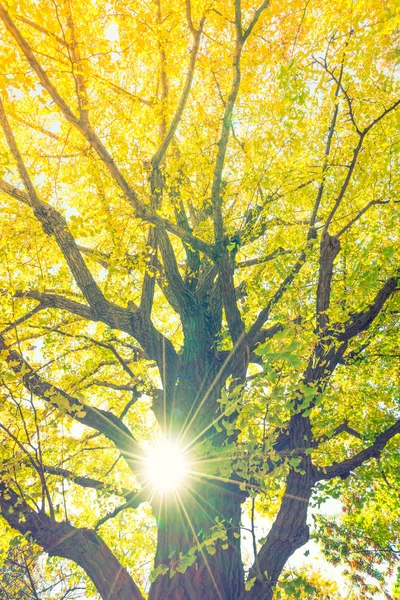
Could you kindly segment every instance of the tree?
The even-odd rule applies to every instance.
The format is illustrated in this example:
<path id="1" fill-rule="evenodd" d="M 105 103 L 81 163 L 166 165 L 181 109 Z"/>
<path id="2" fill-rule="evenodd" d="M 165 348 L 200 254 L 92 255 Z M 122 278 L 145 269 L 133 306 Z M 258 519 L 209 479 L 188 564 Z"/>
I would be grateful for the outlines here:
<path id="1" fill-rule="evenodd" d="M 147 574 L 136 567 L 149 560 L 156 525 L 156 545 L 149 599 L 268 600 L 289 557 L 308 540 L 307 511 L 310 499 L 348 490 L 336 482 L 356 475 L 374 495 L 374 482 L 393 478 L 398 460 L 395 435 L 400 431 L 398 396 L 399 250 L 396 110 L 399 104 L 396 39 L 399 18 L 394 5 L 367 0 L 302 1 L 210 1 L 96 2 L 28 0 L 1 5 L 1 80 L 2 232 L 2 329 L 0 338 L 2 390 L 0 508 L 6 524 L 52 555 L 71 560 L 83 569 L 104 599 L 121 600 L 143 599 Z M 157 437 L 170 445 L 158 450 L 176 463 L 186 460 L 186 479 L 164 495 L 148 472 L 148 442 Z M 250 511 L 254 558 L 245 578 L 240 539 L 243 505 Z M 274 520 L 266 539 L 257 540 L 257 518 L 266 513 Z"/>

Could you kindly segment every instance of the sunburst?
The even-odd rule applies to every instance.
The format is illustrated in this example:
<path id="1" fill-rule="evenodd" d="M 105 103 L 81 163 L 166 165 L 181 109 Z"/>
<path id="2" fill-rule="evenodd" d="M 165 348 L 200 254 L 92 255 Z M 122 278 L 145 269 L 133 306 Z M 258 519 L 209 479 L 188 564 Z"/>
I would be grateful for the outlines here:
<path id="1" fill-rule="evenodd" d="M 161 439 L 149 448 L 145 462 L 144 474 L 148 484 L 156 494 L 167 495 L 183 487 L 189 471 L 189 460 L 182 447 L 176 442 L 166 439 Z"/>

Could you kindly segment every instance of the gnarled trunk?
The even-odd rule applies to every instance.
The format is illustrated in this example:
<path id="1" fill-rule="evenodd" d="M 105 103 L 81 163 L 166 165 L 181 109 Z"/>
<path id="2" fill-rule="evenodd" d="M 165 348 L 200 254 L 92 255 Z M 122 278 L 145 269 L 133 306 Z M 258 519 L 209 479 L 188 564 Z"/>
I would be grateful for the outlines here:
<path id="1" fill-rule="evenodd" d="M 164 496 L 155 493 L 152 500 L 153 513 L 156 517 L 158 530 L 157 547 L 154 568 L 165 565 L 169 572 L 159 574 L 151 586 L 148 600 L 239 600 L 244 590 L 244 578 L 240 547 L 240 530 L 242 493 L 239 486 L 218 479 L 218 460 L 214 461 L 212 446 L 218 451 L 226 439 L 226 432 L 216 432 L 213 421 L 221 414 L 218 400 L 224 380 L 219 364 L 209 351 L 207 361 L 198 361 L 196 348 L 202 340 L 197 336 L 192 339 L 192 346 L 185 348 L 185 359 L 181 364 L 181 374 L 174 391 L 174 398 L 165 398 L 169 415 L 169 423 L 173 424 L 167 433 L 174 439 L 181 440 L 183 446 L 189 447 L 189 474 L 182 487 Z M 161 405 L 155 413 L 160 423 Z"/>
<path id="2" fill-rule="evenodd" d="M 161 502 L 154 508 L 157 512 L 158 534 L 155 566 L 164 565 L 170 567 L 168 572 L 157 577 L 150 590 L 149 600 L 239 600 L 243 594 L 244 579 L 240 548 L 240 537 L 241 499 L 238 490 L 233 485 L 222 483 L 194 482 L 179 494 Z M 181 564 L 184 569 L 184 558 L 190 556 L 189 552 L 195 554 L 196 561 L 182 573 L 178 572 Z M 217 530 L 223 535 L 218 537 Z M 217 529 L 221 522 L 221 530 Z"/>

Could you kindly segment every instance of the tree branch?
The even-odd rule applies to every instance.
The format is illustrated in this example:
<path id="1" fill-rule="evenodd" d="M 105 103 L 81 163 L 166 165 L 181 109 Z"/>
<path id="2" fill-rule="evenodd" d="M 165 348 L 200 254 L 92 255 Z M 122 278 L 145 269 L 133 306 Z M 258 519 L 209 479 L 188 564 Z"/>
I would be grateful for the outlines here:
<path id="1" fill-rule="evenodd" d="M 260 329 L 258 333 L 252 337 L 251 344 L 249 340 L 250 350 L 252 351 L 258 346 L 256 345 L 262 344 L 268 339 L 270 339 L 275 336 L 277 332 L 283 331 L 284 327 L 281 323 L 278 323 L 266 329 Z"/>
<path id="2" fill-rule="evenodd" d="M 357 161 L 360 152 L 362 147 L 365 135 L 366 134 L 362 133 L 359 138 L 359 140 L 353 152 L 352 160 L 351 161 L 347 173 L 340 190 L 335 200 L 334 205 L 327 219 L 323 230 L 323 234 L 326 234 L 328 232 L 329 226 L 336 212 L 340 205 L 345 194 L 352 177 Z"/>
<path id="3" fill-rule="evenodd" d="M 61 45 L 65 47 L 67 46 L 67 42 L 64 39 L 31 20 L 26 18 L 26 17 L 18 15 L 16 15 L 17 20 L 18 20 L 26 24 L 35 29 L 41 33 L 43 33 L 54 39 Z"/>
<path id="4" fill-rule="evenodd" d="M 288 275 L 281 284 L 273 296 L 268 302 L 265 308 L 261 310 L 252 326 L 251 327 L 247 335 L 248 340 L 250 347 L 254 347 L 254 340 L 261 329 L 268 319 L 272 308 L 280 299 L 293 281 L 296 275 L 300 270 L 304 264 L 306 259 L 306 254 L 304 250 Z"/>
<path id="5" fill-rule="evenodd" d="M 150 319 L 151 315 L 154 297 L 156 277 L 156 271 L 158 262 L 157 253 L 157 233 L 155 227 L 150 227 L 148 233 L 147 246 L 150 250 L 151 253 L 149 263 L 145 269 L 140 302 L 140 310 L 146 319 Z"/>
<path id="6" fill-rule="evenodd" d="M 371 121 L 371 122 L 362 132 L 363 135 L 365 135 L 378 123 L 388 114 L 397 108 L 400 104 L 400 99 L 395 102 L 387 109 L 384 110 L 378 117 Z"/>
<path id="7" fill-rule="evenodd" d="M 70 34 L 70 43 L 66 45 L 71 62 L 72 72 L 75 81 L 80 117 L 85 124 L 89 125 L 89 103 L 85 78 L 84 77 L 81 71 L 81 58 L 78 44 L 75 33 L 75 26 L 73 20 L 70 0 L 66 2 L 67 20 L 67 24 Z M 77 64 L 77 70 L 75 67 Z"/>
<path id="8" fill-rule="evenodd" d="M 390 278 L 379 291 L 376 295 L 374 300 L 367 310 L 353 314 L 350 320 L 343 325 L 337 324 L 332 328 L 335 330 L 339 330 L 340 332 L 337 337 L 339 341 L 347 341 L 368 328 L 369 326 L 378 315 L 386 302 L 396 290 L 400 281 L 400 268 L 395 276 Z"/>
<path id="9" fill-rule="evenodd" d="M 334 237 L 338 238 L 343 235 L 346 231 L 350 229 L 354 223 L 360 219 L 372 206 L 388 204 L 390 200 L 372 200 L 363 208 L 357 213 L 355 217 L 348 222 Z"/>
<path id="10" fill-rule="evenodd" d="M 202 32 L 204 27 L 205 17 L 200 20 L 199 28 L 195 31 L 191 19 L 190 20 L 194 40 L 190 55 L 190 61 L 185 83 L 182 93 L 181 98 L 169 128 L 160 146 L 152 158 L 151 162 L 153 169 L 157 169 L 160 165 L 179 124 L 187 102 L 192 84 L 197 56 Z"/>
<path id="11" fill-rule="evenodd" d="M 314 227 L 325 186 L 325 180 L 328 167 L 328 159 L 330 154 L 333 137 L 335 131 L 339 109 L 338 98 L 339 91 L 341 88 L 341 83 L 343 74 L 344 62 L 344 57 L 342 60 L 340 72 L 338 80 L 335 80 L 337 84 L 335 95 L 335 105 L 328 133 L 324 156 L 324 162 L 322 168 L 322 179 L 317 194 L 310 222 L 310 227 Z"/>
<path id="12" fill-rule="evenodd" d="M 53 475 L 62 477 L 72 482 L 81 487 L 93 489 L 103 489 L 107 487 L 103 482 L 89 477 L 76 475 L 70 470 L 59 467 L 55 467 L 44 465 L 42 467 L 45 473 Z M 109 492 L 117 495 L 121 495 L 120 493 L 114 490 L 110 490 Z"/>
<path id="13" fill-rule="evenodd" d="M 122 504 L 118 506 L 113 510 L 109 513 L 99 519 L 94 528 L 96 532 L 99 528 L 99 527 L 109 520 L 116 517 L 119 513 L 128 508 L 139 508 L 140 504 L 148 500 L 148 494 L 146 494 L 142 491 L 137 492 L 132 492 L 126 496 L 127 500 Z"/>
<path id="14" fill-rule="evenodd" d="M 324 227 L 324 234 L 328 231 L 329 226 L 344 196 L 349 184 L 357 162 L 358 157 L 364 141 L 365 137 L 372 128 L 378 123 L 388 114 L 400 105 L 400 99 L 392 104 L 389 108 L 385 110 L 365 128 L 360 132 L 359 130 L 359 140 L 353 152 L 353 156 L 345 179 L 340 190 L 330 214 L 329 215 Z"/>
<path id="15" fill-rule="evenodd" d="M 42 466 L 44 472 L 53 475 L 65 478 L 66 479 L 81 487 L 98 490 L 105 490 L 114 495 L 124 497 L 128 506 L 132 508 L 136 508 L 148 499 L 148 494 L 142 490 L 139 491 L 123 489 L 120 491 L 114 489 L 102 481 L 88 477 L 76 475 L 70 470 L 59 467 L 54 467 L 46 465 Z"/>
<path id="16" fill-rule="evenodd" d="M 359 452 L 351 458 L 324 468 L 324 467 L 316 469 L 318 471 L 317 480 L 328 480 L 336 477 L 340 477 L 344 479 L 349 476 L 351 472 L 371 458 L 379 458 L 382 451 L 390 440 L 396 435 L 400 433 L 400 418 L 389 428 L 385 430 L 376 437 L 374 443 L 370 446 Z"/>
<path id="17" fill-rule="evenodd" d="M 126 391 L 135 392 L 136 388 L 137 387 L 127 384 L 115 384 L 111 382 L 98 380 L 99 379 L 95 379 L 89 384 L 85 387 L 90 387 L 94 385 L 96 386 L 105 387 L 118 391 Z"/>
<path id="18" fill-rule="evenodd" d="M 4 351 L 7 364 L 20 379 L 24 386 L 33 394 L 62 410 L 72 418 L 80 423 L 98 431 L 110 439 L 121 452 L 133 472 L 137 474 L 140 470 L 144 452 L 127 427 L 113 413 L 88 406 L 56 386 L 50 384 L 35 372 L 30 365 L 17 351 L 10 348 L 5 342 L 4 338 L 0 335 L 0 350 Z"/>
<path id="19" fill-rule="evenodd" d="M 0 335 L 3 335 L 9 331 L 16 328 L 19 325 L 30 319 L 33 316 L 48 307 L 43 303 L 38 304 L 38 305 L 21 317 L 8 325 L 5 329 L 0 332 Z"/>
<path id="20" fill-rule="evenodd" d="M 37 513 L 17 494 L 5 482 L 0 480 L 0 507 L 2 515 L 11 527 L 25 536 L 29 536 L 51 556 L 59 556 L 73 561 L 84 569 L 95 585 L 101 596 L 110 600 L 143 600 L 143 596 L 130 576 L 103 541 L 94 531 L 85 528 L 79 529 L 66 522 L 60 523 L 51 518 L 43 512 Z"/>
<path id="21" fill-rule="evenodd" d="M 327 434 L 317 437 L 313 443 L 317 448 L 321 444 L 332 439 L 333 438 L 344 432 L 358 439 L 362 440 L 363 438 L 361 434 L 353 428 L 348 425 L 347 418 L 342 424 L 337 427 L 331 434 Z"/>
<path id="22" fill-rule="evenodd" d="M 336 257 L 340 251 L 340 243 L 337 237 L 331 236 L 328 234 L 323 234 L 320 245 L 319 272 L 319 277 L 317 290 L 316 305 L 318 328 L 320 330 L 324 329 L 327 325 L 328 319 L 326 312 L 329 308 L 330 302 L 332 276 L 333 274 L 333 264 Z"/>
<path id="23" fill-rule="evenodd" d="M 252 31 L 257 23 L 263 12 L 269 7 L 270 1 L 271 0 L 264 0 L 262 3 L 255 12 L 252 19 L 243 35 L 243 39 L 245 42 L 250 35 L 251 35 Z"/>
<path id="24" fill-rule="evenodd" d="M 36 290 L 28 290 L 26 291 L 18 291 L 13 295 L 17 298 L 29 298 L 38 301 L 42 307 L 49 308 L 56 308 L 61 310 L 65 310 L 71 313 L 79 316 L 86 320 L 96 321 L 100 319 L 95 315 L 90 307 L 54 293 L 40 292 Z"/>
<path id="25" fill-rule="evenodd" d="M 337 91 L 335 95 L 338 96 L 340 90 L 344 96 L 347 103 L 350 119 L 358 135 L 361 135 L 362 133 L 357 124 L 355 118 L 352 101 L 348 92 L 344 87 L 342 82 L 344 63 L 345 54 L 343 54 L 339 76 L 340 77 L 336 77 L 334 73 L 335 68 L 329 69 L 327 61 L 327 52 L 325 58 L 323 62 L 318 60 L 315 61 L 326 71 L 337 85 Z M 349 38 L 345 45 L 345 49 L 349 43 Z"/>
<path id="26" fill-rule="evenodd" d="M 27 191 L 26 197 L 22 201 L 20 193 L 20 200 L 32 208 L 35 216 L 42 225 L 45 232 L 54 235 L 56 241 L 64 256 L 77 284 L 93 310 L 97 312 L 107 301 L 86 265 L 77 247 L 75 240 L 69 231 L 64 217 L 52 207 L 39 199 L 28 173 L 18 148 L 7 118 L 2 102 L 0 98 L 0 121 L 11 152 L 17 164 L 19 173 Z M 2 186 L 3 191 L 10 188 Z"/>
<path id="27" fill-rule="evenodd" d="M 98 155 L 108 170 L 110 174 L 134 208 L 137 217 L 165 228 L 201 252 L 211 257 L 213 256 L 213 247 L 190 233 L 183 230 L 174 223 L 153 213 L 149 206 L 140 201 L 136 193 L 126 180 L 117 166 L 114 160 L 97 135 L 91 127 L 81 119 L 76 116 L 51 82 L 45 71 L 39 63 L 29 45 L 10 17 L 4 6 L 0 4 L 0 15 L 8 31 L 14 38 L 31 67 L 37 75 L 40 82 L 64 116 L 85 138 Z"/>
<path id="28" fill-rule="evenodd" d="M 68 311 L 83 317 L 84 319 L 103 322 L 113 329 L 118 329 L 134 337 L 143 348 L 149 359 L 156 361 L 161 373 L 165 373 L 166 379 L 163 383 L 169 389 L 174 389 L 176 381 L 177 355 L 172 343 L 159 332 L 149 320 L 145 319 L 139 310 L 131 310 L 108 303 L 106 309 L 100 314 L 94 314 L 91 308 L 58 295 L 31 290 L 26 292 L 17 292 L 14 296 L 31 298 L 55 308 Z"/>
<path id="29" fill-rule="evenodd" d="M 258 258 L 250 259 L 238 262 L 236 265 L 237 268 L 245 268 L 258 265 L 263 264 L 270 261 L 279 256 L 286 254 L 290 254 L 293 252 L 290 250 L 285 250 L 281 247 L 280 247 L 268 254 Z"/>
<path id="30" fill-rule="evenodd" d="M 241 75 L 240 70 L 240 59 L 243 46 L 243 39 L 241 21 L 241 13 L 240 0 L 235 0 L 235 16 L 236 36 L 235 49 L 233 55 L 233 62 L 232 66 L 233 72 L 233 76 L 231 90 L 227 100 L 223 117 L 221 134 L 218 143 L 218 148 L 213 177 L 211 194 L 211 198 L 213 209 L 214 233 L 216 243 L 222 243 L 224 231 L 223 224 L 221 190 L 222 174 L 224 166 L 232 120 L 232 116 L 237 96 L 239 91 Z"/>
<path id="31" fill-rule="evenodd" d="M 162 255 L 165 274 L 167 281 L 167 283 L 171 288 L 179 306 L 180 315 L 186 312 L 188 306 L 188 302 L 192 302 L 193 298 L 188 300 L 189 291 L 185 285 L 183 280 L 179 272 L 178 266 L 173 248 L 167 233 L 163 230 L 158 231 L 159 244 Z"/>

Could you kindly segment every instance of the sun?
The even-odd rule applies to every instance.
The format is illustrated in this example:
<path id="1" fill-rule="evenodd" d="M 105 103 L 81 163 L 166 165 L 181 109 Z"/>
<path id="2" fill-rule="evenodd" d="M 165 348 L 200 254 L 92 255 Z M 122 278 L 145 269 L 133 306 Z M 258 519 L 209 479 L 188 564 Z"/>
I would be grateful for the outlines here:
<path id="1" fill-rule="evenodd" d="M 170 494 L 182 486 L 188 474 L 188 462 L 183 449 L 176 442 L 169 440 L 161 440 L 149 449 L 146 462 L 146 477 L 154 492 L 160 494 Z"/>

